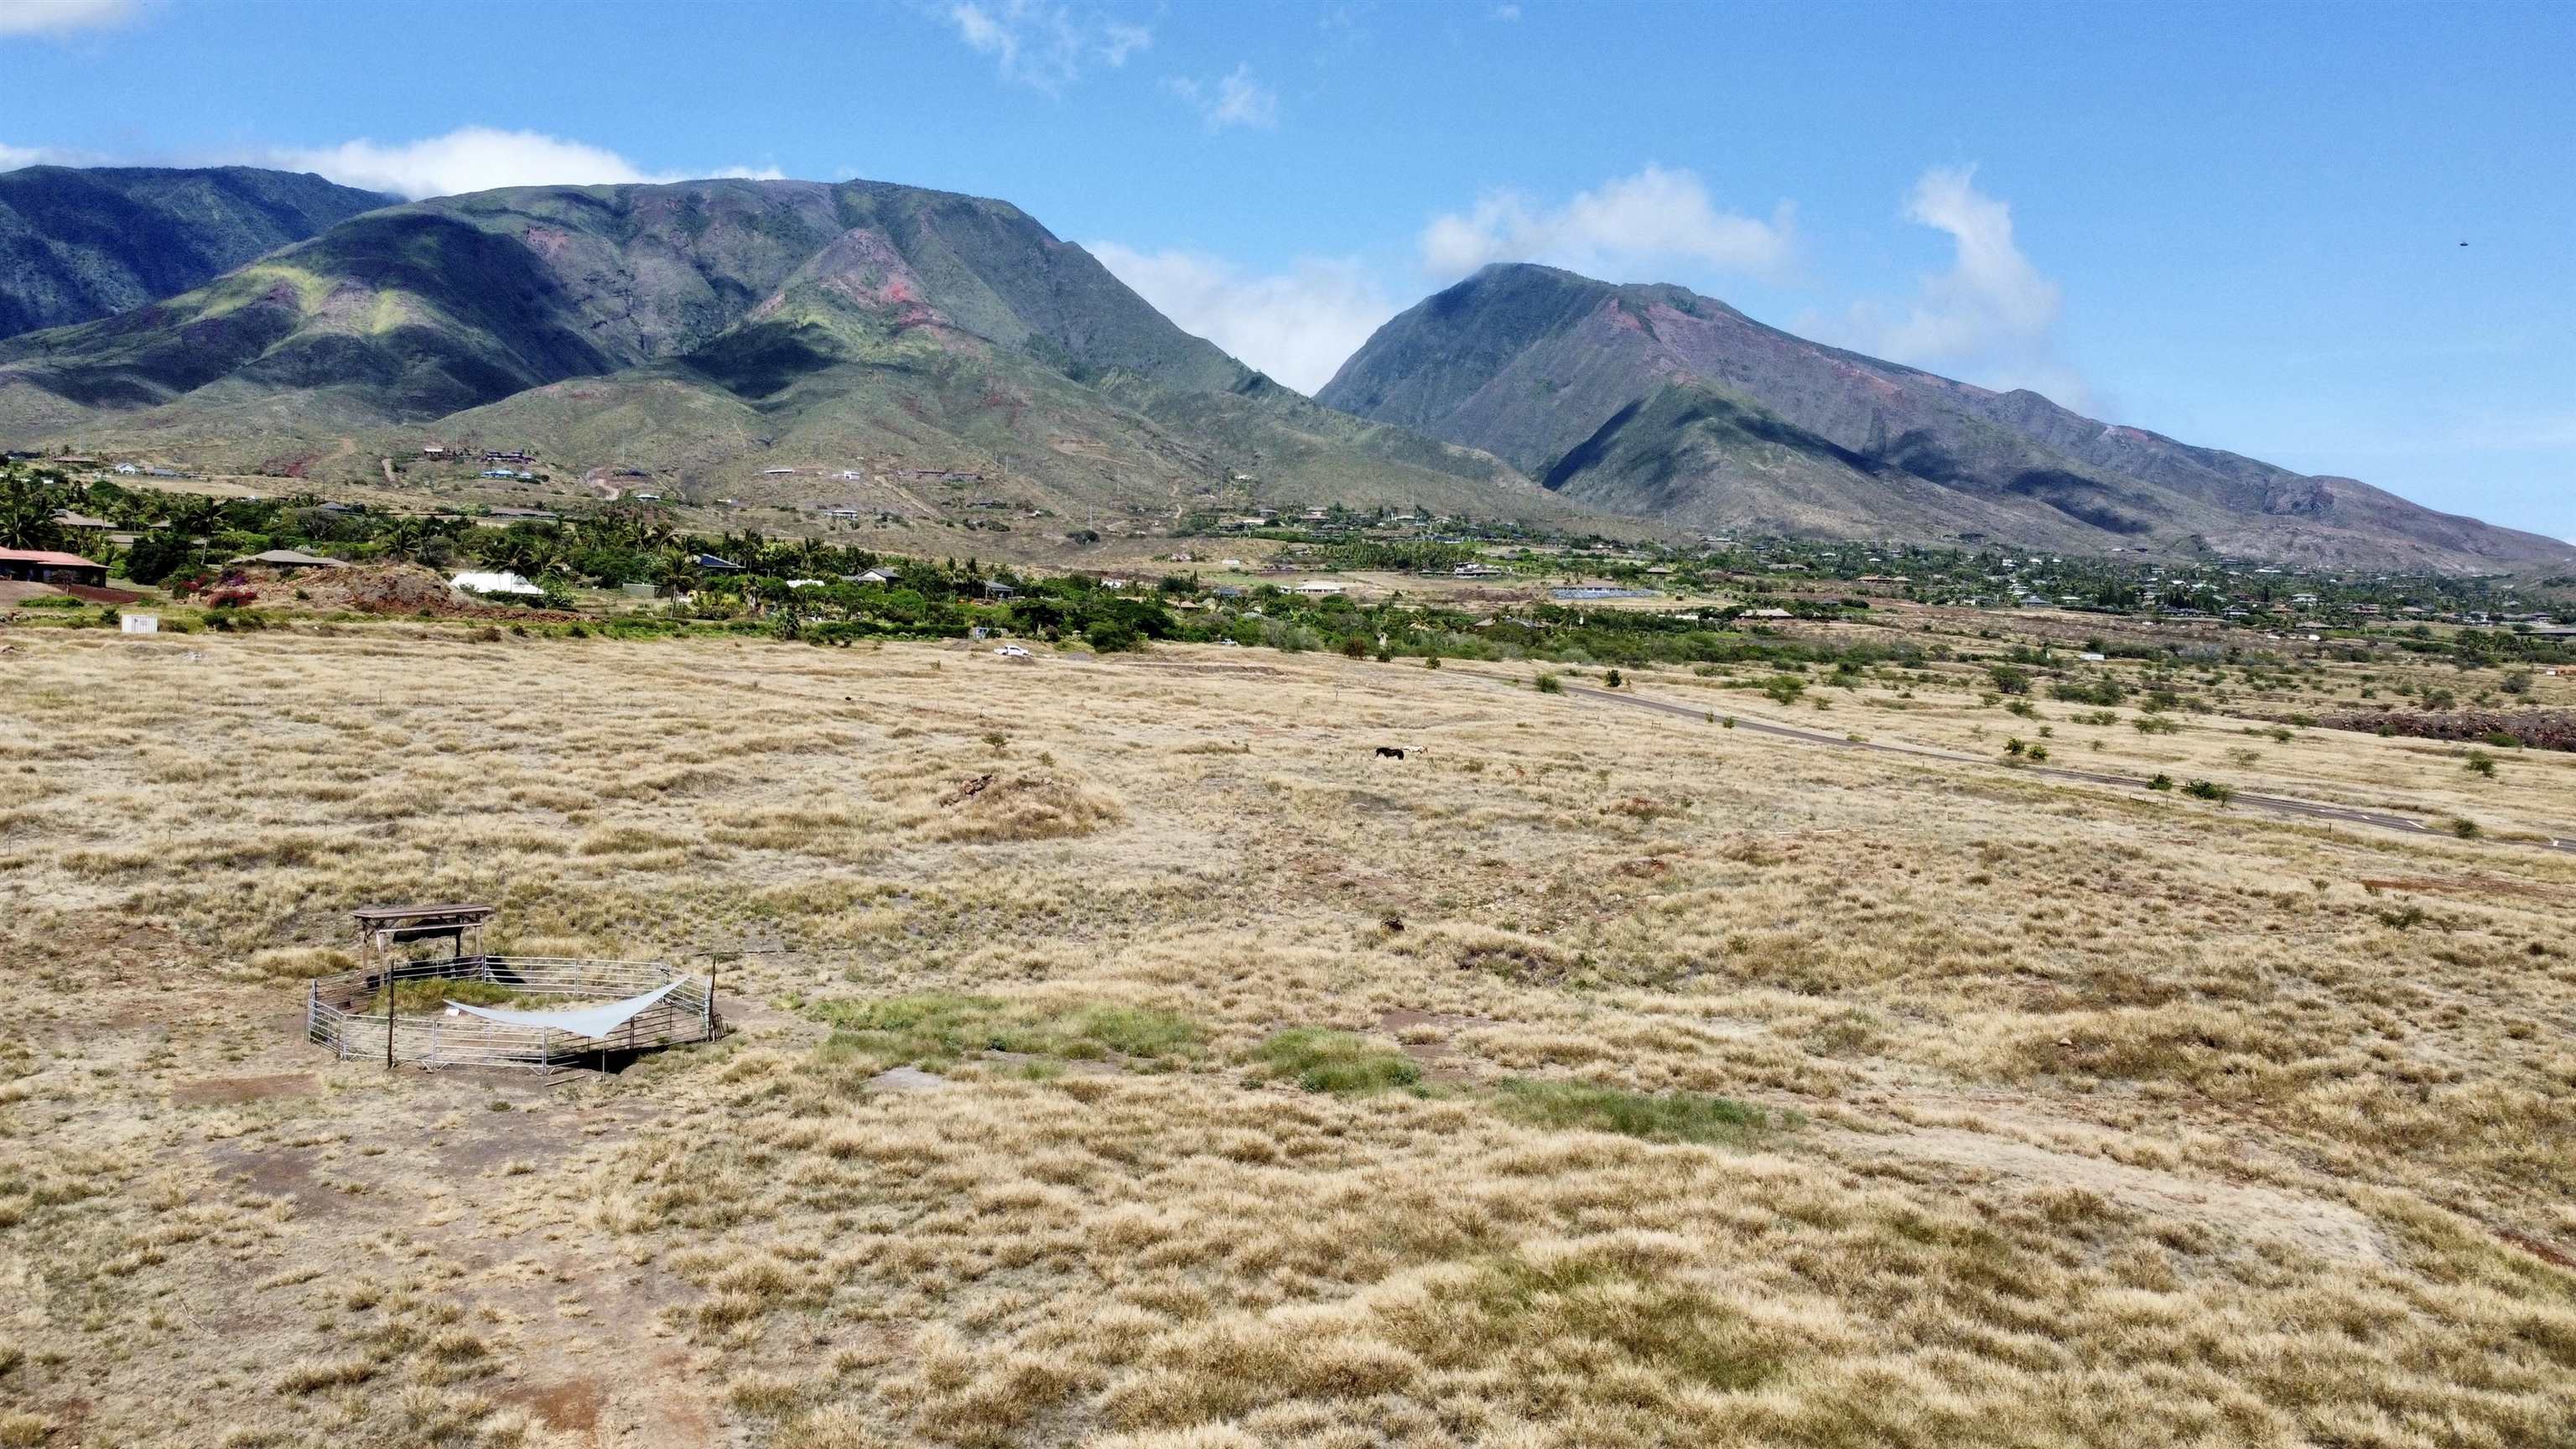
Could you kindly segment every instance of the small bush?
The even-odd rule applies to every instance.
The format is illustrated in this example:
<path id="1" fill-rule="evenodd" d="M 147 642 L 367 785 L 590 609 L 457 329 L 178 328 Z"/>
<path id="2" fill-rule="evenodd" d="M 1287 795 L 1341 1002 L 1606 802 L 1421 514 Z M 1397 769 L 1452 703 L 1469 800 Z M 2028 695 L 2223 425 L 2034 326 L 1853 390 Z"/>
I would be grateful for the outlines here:
<path id="1" fill-rule="evenodd" d="M 2179 732 L 2179 725 L 2173 720 L 2157 715 L 2139 715 L 2132 720 L 2133 726 L 2140 733 L 2146 735 L 2171 735 Z"/>
<path id="2" fill-rule="evenodd" d="M 1556 674 L 1547 673 L 1536 676 L 1535 685 L 1538 692 L 1549 694 L 1562 694 L 1562 684 Z"/>
<path id="3" fill-rule="evenodd" d="M 2445 828 L 2456 837 L 2463 839 L 2475 839 L 2482 834 L 2481 828 L 2475 821 L 2465 817 L 2456 817 L 2447 822 Z"/>
<path id="4" fill-rule="evenodd" d="M 2473 750 L 2467 753 L 2464 767 L 2468 772 L 2493 779 L 2497 774 L 2497 764 L 2494 757 L 2481 750 Z"/>
<path id="5" fill-rule="evenodd" d="M 2183 793 L 2195 798 L 2213 801 L 2223 807 L 2231 801 L 2235 793 L 2231 786 L 2203 779 L 2188 782 L 2183 788 Z"/>
<path id="6" fill-rule="evenodd" d="M 2152 791 L 2167 792 L 2174 790 L 2176 783 L 2169 774 L 2159 773 L 2148 782 L 2146 787 Z"/>
<path id="7" fill-rule="evenodd" d="M 1604 1131 L 1649 1140 L 1745 1145 L 1771 1130 L 1776 1123 L 1765 1109 L 1720 1097 L 1683 1093 L 1661 1096 L 1584 1083 L 1514 1079 L 1501 1083 L 1500 1105 L 1505 1114 L 1523 1122 L 1551 1128 Z"/>
<path id="8" fill-rule="evenodd" d="M 1363 1095 L 1387 1090 L 1414 1088 L 1420 1081 L 1420 1067 L 1401 1052 L 1352 1033 L 1313 1028 L 1292 1028 L 1270 1036 L 1255 1049 L 1255 1057 L 1272 1079 L 1293 1079 L 1306 1089 L 1344 1095 Z"/>

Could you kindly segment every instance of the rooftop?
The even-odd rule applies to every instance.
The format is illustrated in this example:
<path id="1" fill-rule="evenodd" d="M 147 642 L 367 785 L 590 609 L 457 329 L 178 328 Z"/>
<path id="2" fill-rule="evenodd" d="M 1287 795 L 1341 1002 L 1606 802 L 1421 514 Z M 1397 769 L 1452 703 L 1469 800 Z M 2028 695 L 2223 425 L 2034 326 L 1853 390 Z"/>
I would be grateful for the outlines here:
<path id="1" fill-rule="evenodd" d="M 457 903 L 390 905 L 359 908 L 351 913 L 362 925 L 373 926 L 416 922 L 479 921 L 496 914 L 496 908 L 488 905 Z"/>
<path id="2" fill-rule="evenodd" d="M 32 563 L 53 566 L 70 566 L 96 568 L 104 566 L 78 555 L 56 551 L 8 549 L 0 549 L 0 561 Z"/>

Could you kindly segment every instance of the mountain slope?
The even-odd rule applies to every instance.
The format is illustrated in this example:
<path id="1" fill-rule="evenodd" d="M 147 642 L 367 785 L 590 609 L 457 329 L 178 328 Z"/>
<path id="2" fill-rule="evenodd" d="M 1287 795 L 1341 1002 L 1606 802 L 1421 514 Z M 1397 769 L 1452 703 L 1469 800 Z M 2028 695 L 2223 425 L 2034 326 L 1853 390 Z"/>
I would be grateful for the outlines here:
<path id="1" fill-rule="evenodd" d="M 235 460 L 317 451 L 406 451 L 424 435 L 537 450 L 576 465 L 641 467 L 751 497 L 778 468 L 829 476 L 835 500 L 916 512 L 956 505 L 1174 513 L 1201 499 L 1419 503 L 1445 510 L 1553 519 L 1583 512 L 1489 456 L 1318 407 L 1172 325 L 1089 256 L 1007 203 L 878 183 L 714 181 L 652 186 L 516 188 L 369 212 L 185 294 L 98 322 L 0 342 L 0 429 L 97 446 L 114 442 Z M 882 480 L 909 472 L 975 474 L 972 499 L 945 499 Z"/>
<path id="2" fill-rule="evenodd" d="M 1607 284 L 1542 266 L 1497 264 L 1430 298 L 1384 325 L 1317 395 L 1324 404 L 1491 452 L 1569 497 L 1610 510 L 1679 523 L 1819 536 L 2009 542 L 2070 549 L 2197 548 L 2311 564 L 2493 570 L 2566 562 L 2576 550 L 2553 540 L 2434 512 L 2351 479 L 2301 476 L 2266 463 L 2084 418 L 2028 391 L 2000 393 L 1800 339 L 1677 286 Z"/>
<path id="3" fill-rule="evenodd" d="M 187 169 L 36 166 L 0 173 L 0 337 L 88 321 L 186 291 L 277 247 L 308 238 L 347 218 L 389 204 L 394 198 L 333 183 L 314 175 L 241 167 Z"/>

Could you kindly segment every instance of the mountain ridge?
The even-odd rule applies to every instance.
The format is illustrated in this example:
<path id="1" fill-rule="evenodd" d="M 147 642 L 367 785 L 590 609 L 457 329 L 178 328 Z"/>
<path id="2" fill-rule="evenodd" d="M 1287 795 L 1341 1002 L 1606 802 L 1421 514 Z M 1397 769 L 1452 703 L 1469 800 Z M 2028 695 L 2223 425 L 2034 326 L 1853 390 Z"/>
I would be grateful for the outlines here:
<path id="1" fill-rule="evenodd" d="M 1446 511 L 1553 520 L 1587 513 L 1478 450 L 1432 442 L 1318 406 L 1169 323 L 1089 255 L 1007 202 L 887 183 L 714 180 L 652 185 L 508 188 L 373 210 L 184 293 L 102 321 L 0 341 L 0 427 L 94 447 L 120 441 L 237 460 L 285 451 L 406 451 L 425 433 L 465 432 L 602 466 L 634 465 L 747 497 L 780 465 L 871 481 L 870 459 L 1008 481 L 958 505 L 1167 515 L 1263 495 L 1313 502 L 1417 502 Z M 948 506 L 908 489 L 844 488 L 852 505 L 918 513 Z"/>
<path id="2" fill-rule="evenodd" d="M 2302 475 L 2243 456 L 2085 417 L 2029 391 L 1997 391 L 1800 338 L 1674 284 L 1610 284 L 1530 263 L 1493 264 L 1388 321 L 1316 395 L 1325 404 L 1491 452 L 1571 498 L 1614 512 L 1703 528 L 1752 528 L 1794 535 L 2022 544 L 2075 549 L 2205 550 L 2298 563 L 2498 570 L 2562 564 L 2576 555 L 2567 543 L 2425 508 L 2350 478 Z"/>
<path id="3" fill-rule="evenodd" d="M 195 168 L 132 167 L 90 168 L 41 165 L 0 172 L 0 340 L 35 330 L 94 320 L 191 289 L 280 246 L 303 240 L 351 216 L 394 203 L 396 198 L 331 182 L 317 175 L 238 166 Z"/>

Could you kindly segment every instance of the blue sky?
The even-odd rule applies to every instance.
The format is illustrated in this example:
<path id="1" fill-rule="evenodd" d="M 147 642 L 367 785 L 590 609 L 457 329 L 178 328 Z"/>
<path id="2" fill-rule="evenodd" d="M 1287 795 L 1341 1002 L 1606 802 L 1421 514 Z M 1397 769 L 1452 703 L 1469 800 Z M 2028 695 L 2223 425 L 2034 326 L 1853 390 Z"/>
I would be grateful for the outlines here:
<path id="1" fill-rule="evenodd" d="M 1544 259 L 1617 280 L 1681 281 L 1776 324 L 1986 384 L 2031 386 L 2094 414 L 2311 471 L 2353 475 L 2435 505 L 2571 538 L 2576 529 L 2576 6 L 2504 4 L 1800 6 L 1280 3 L 861 0 L 846 4 L 311 4 L 264 0 L 0 0 L 0 61 L 15 101 L 0 117 L 0 163 L 249 160 L 422 193 L 525 181 L 596 181 L 738 172 L 909 182 L 1007 198 L 1102 257 L 1178 321 L 1309 390 L 1381 320 L 1485 259 Z"/>

